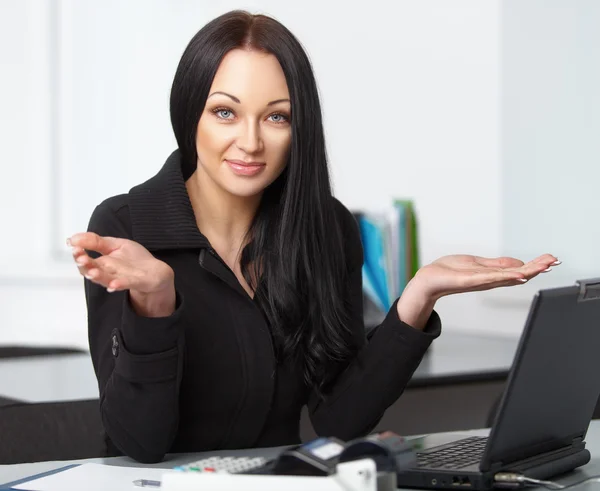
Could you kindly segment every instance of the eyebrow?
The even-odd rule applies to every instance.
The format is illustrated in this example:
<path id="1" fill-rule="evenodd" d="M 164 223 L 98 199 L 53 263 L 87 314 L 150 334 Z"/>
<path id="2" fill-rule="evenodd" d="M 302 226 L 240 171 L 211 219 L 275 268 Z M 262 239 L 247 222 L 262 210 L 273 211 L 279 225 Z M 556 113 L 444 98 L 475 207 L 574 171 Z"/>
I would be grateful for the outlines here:
<path id="1" fill-rule="evenodd" d="M 283 98 L 285 99 L 280 99 L 272 101 L 267 104 L 269 106 L 282 102 L 289 102 L 291 103 L 289 99 L 287 99 Z"/>
<path id="2" fill-rule="evenodd" d="M 235 102 L 239 104 L 240 100 L 236 97 L 232 95 L 225 92 L 220 91 L 216 91 L 209 95 L 209 98 L 213 96 L 218 94 L 226 96 L 233 100 Z M 282 102 L 291 102 L 289 101 L 291 100 L 283 98 L 285 99 L 279 99 L 272 101 L 267 104 L 269 106 Z"/>

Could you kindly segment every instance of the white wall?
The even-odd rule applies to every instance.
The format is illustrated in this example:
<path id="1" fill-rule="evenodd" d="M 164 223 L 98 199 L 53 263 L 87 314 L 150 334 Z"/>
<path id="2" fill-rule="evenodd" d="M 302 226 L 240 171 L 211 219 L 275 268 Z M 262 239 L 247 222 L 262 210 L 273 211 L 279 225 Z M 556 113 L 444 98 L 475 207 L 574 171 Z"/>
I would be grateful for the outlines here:
<path id="1" fill-rule="evenodd" d="M 85 344 L 85 330 L 81 324 L 86 321 L 79 281 L 74 279 L 72 267 L 67 268 L 71 276 L 65 276 L 63 268 L 56 262 L 52 245 L 56 222 L 53 213 L 53 178 L 52 167 L 54 155 L 52 113 L 52 72 L 51 68 L 52 30 L 49 20 L 52 14 L 52 3 L 39 0 L 0 2 L 0 58 L 1 62 L 0 93 L 0 216 L 3 228 L 0 244 L 0 342 L 4 344 L 16 341 L 50 343 L 55 342 Z"/>
<path id="2" fill-rule="evenodd" d="M 502 97 L 503 199 L 503 245 L 509 253 L 531 255 L 547 249 L 562 259 L 561 276 L 571 279 L 600 276 L 600 261 L 597 256 L 600 239 L 598 185 L 600 178 L 600 3 L 595 0 L 505 0 L 502 19 L 503 47 Z"/>
<path id="3" fill-rule="evenodd" d="M 497 332 L 516 333 L 525 321 L 532 296 L 541 288 L 573 284 L 577 279 L 600 277 L 600 265 L 597 254 L 600 232 L 596 217 L 600 214 L 600 201 L 597 197 L 600 178 L 600 61 L 598 54 L 600 43 L 600 4 L 595 0 L 504 0 L 501 4 L 500 32 L 501 46 L 501 134 L 500 138 L 502 181 L 501 209 L 502 219 L 501 247 L 503 254 L 529 259 L 545 252 L 555 253 L 564 263 L 548 274 L 517 288 L 501 289 L 479 295 L 476 309 L 481 323 Z M 467 302 L 468 295 L 455 300 Z"/>
<path id="4" fill-rule="evenodd" d="M 395 197 L 413 197 L 418 204 L 423 262 L 457 251 L 491 255 L 501 253 L 501 176 L 499 138 L 500 1 L 467 0 L 388 1 L 346 2 L 342 8 L 335 2 L 224 1 L 211 3 L 157 0 L 104 1 L 100 4 L 63 0 L 16 0 L 0 3 L 0 30 L 9 42 L 0 44 L 0 57 L 12 60 L 0 81 L 0 99 L 16 117 L 1 119 L 3 144 L 0 148 L 3 217 L 9 237 L 2 244 L 0 264 L 0 342 L 87 344 L 82 284 L 63 247 L 65 237 L 85 227 L 94 205 L 111 194 L 122 192 L 156 172 L 174 146 L 168 115 L 168 93 L 178 59 L 190 38 L 207 21 L 228 9 L 241 7 L 274 15 L 296 33 L 311 55 L 322 96 L 335 192 L 351 208 L 382 209 Z M 494 325 L 483 326 L 476 305 L 481 297 L 465 296 L 442 300 L 439 307 L 447 327 L 494 331 Z M 49 50 L 55 37 L 56 51 Z M 10 214 L 21 206 L 18 216 Z"/>
<path id="5" fill-rule="evenodd" d="M 52 150 L 50 124 L 50 82 L 48 74 L 48 47 L 49 30 L 47 5 L 41 2 L 1 2 L 0 7 L 0 57 L 1 63 L 0 92 L 0 160 L 1 164 L 0 193 L 1 198 L 0 215 L 4 231 L 0 246 L 1 264 L 22 263 L 45 257 L 50 233 L 50 215 L 37 207 L 42 204 L 47 207 L 50 199 L 50 181 L 49 168 Z"/>

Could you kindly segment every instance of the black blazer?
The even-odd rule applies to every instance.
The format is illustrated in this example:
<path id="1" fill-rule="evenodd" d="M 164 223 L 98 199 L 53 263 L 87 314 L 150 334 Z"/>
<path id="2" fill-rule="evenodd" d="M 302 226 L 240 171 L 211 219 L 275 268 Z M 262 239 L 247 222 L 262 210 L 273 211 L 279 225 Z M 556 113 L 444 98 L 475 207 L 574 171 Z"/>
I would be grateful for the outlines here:
<path id="1" fill-rule="evenodd" d="M 440 319 L 434 311 L 424 331 L 417 330 L 399 321 L 395 303 L 383 323 L 366 337 L 363 323 L 361 270 L 363 255 L 358 227 L 351 213 L 336 200 L 339 222 L 346 240 L 348 264 L 347 297 L 352 309 L 351 328 L 362 346 L 358 355 L 340 374 L 325 400 L 319 400 L 303 382 L 301 371 L 287 362 L 277 365 L 268 325 L 258 306 L 246 293 L 230 270 L 217 258 L 208 241 L 198 230 L 181 171 L 180 153 L 175 151 L 156 176 L 125 194 L 107 199 L 94 210 L 88 229 L 101 235 L 121 237 L 137 241 L 174 269 L 177 295 L 176 311 L 167 318 L 146 318 L 136 315 L 130 306 L 128 292 L 109 293 L 102 287 L 85 280 L 90 350 L 99 385 L 102 419 L 107 435 L 122 452 L 141 462 L 160 461 L 167 452 L 184 452 L 293 444 L 299 442 L 299 421 L 302 407 L 307 404 L 314 429 L 319 434 L 347 439 L 370 432 L 388 407 L 399 397 L 431 342 L 440 332 Z"/>

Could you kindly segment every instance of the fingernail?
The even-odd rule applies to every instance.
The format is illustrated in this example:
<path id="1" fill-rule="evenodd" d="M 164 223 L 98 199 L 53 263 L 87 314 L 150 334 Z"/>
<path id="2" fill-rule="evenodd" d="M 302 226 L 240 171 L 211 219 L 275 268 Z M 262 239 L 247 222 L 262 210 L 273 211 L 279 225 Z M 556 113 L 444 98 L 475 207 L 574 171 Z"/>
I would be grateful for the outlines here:
<path id="1" fill-rule="evenodd" d="M 80 266 L 83 266 L 84 265 L 84 261 L 82 257 L 80 257 L 76 259 L 76 263 Z"/>
<path id="2" fill-rule="evenodd" d="M 71 243 L 71 239 L 69 238 L 67 238 L 66 241 L 67 246 L 72 247 Z"/>
<path id="3" fill-rule="evenodd" d="M 542 272 L 546 273 L 544 272 L 549 272 L 553 270 L 551 269 L 553 268 L 549 267 L 548 268 L 542 271 Z"/>
<path id="4" fill-rule="evenodd" d="M 563 262 L 559 260 L 558 260 L 556 261 L 550 265 L 554 266 L 559 265 Z"/>
<path id="5" fill-rule="evenodd" d="M 106 288 L 107 292 L 111 293 L 115 291 L 115 289 L 113 288 L 107 288 L 107 290 Z"/>
<path id="6" fill-rule="evenodd" d="M 524 283 L 528 281 L 526 278 L 525 278 L 521 278 L 517 280 L 521 282 Z"/>
<path id="7" fill-rule="evenodd" d="M 84 275 L 85 278 L 89 280 L 92 280 L 92 277 L 89 275 Z"/>

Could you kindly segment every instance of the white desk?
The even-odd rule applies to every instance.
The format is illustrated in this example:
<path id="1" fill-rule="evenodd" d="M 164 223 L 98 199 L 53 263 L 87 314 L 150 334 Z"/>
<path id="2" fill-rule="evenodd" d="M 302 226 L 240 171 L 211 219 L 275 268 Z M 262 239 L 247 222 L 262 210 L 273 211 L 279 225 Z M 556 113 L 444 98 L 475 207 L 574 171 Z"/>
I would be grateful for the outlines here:
<path id="1" fill-rule="evenodd" d="M 21 464 L 6 466 L 0 466 L 0 484 L 7 483 L 40 473 L 49 471 L 69 464 L 91 462 L 101 463 L 110 465 L 144 467 L 143 465 L 123 456 L 109 459 L 89 459 L 77 461 L 59 462 L 50 462 L 30 464 Z M 592 455 L 591 461 L 585 466 L 578 469 L 558 481 L 564 484 L 571 484 L 593 476 L 600 475 L 600 421 L 593 421 L 591 425 L 586 439 L 588 448 Z M 175 466 L 191 462 L 210 455 L 218 455 L 237 456 L 244 455 L 274 457 L 280 449 L 270 448 L 268 449 L 260 449 L 187 454 L 176 454 L 168 455 L 165 461 L 158 464 L 147 465 L 149 467 L 170 469 Z M 477 435 L 487 435 L 488 430 L 476 430 L 467 433 Z M 594 487 L 578 488 L 574 491 L 594 491 Z"/>
<path id="2" fill-rule="evenodd" d="M 0 396 L 26 402 L 53 402 L 99 398 L 97 382 L 89 354 L 63 354 L 61 355 L 38 356 L 0 360 Z"/>

